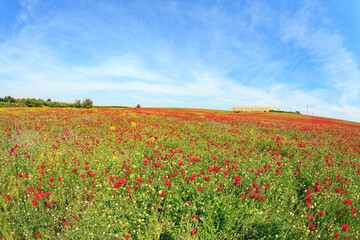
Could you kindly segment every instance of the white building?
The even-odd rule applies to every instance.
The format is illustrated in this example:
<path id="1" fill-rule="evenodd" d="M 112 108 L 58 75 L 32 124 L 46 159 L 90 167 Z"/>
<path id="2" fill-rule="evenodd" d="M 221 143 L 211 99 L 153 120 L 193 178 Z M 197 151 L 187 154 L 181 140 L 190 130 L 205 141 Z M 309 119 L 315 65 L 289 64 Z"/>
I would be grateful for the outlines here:
<path id="1" fill-rule="evenodd" d="M 269 112 L 270 110 L 274 110 L 274 108 L 272 107 L 264 107 L 258 106 L 252 107 L 248 106 L 250 107 L 235 107 L 231 108 L 231 111 L 246 112 Z"/>

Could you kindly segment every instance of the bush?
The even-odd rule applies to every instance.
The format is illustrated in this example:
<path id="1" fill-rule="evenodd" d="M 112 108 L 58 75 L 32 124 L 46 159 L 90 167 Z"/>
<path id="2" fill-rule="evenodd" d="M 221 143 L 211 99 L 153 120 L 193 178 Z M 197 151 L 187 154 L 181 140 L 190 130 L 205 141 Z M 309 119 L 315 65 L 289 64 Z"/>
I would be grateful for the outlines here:
<path id="1" fill-rule="evenodd" d="M 4 102 L 10 102 L 15 103 L 16 102 L 15 98 L 14 98 L 10 96 L 6 96 L 1 100 Z"/>
<path id="2" fill-rule="evenodd" d="M 139 104 L 137 104 L 136 108 L 141 108 L 141 105 Z"/>
<path id="3" fill-rule="evenodd" d="M 82 104 L 81 106 L 81 101 L 79 100 L 75 100 L 74 104 L 72 105 L 77 108 L 81 108 Z"/>
<path id="4" fill-rule="evenodd" d="M 27 107 L 27 105 L 25 103 L 21 102 L 14 102 L 16 103 L 10 102 L 0 102 L 0 108 L 5 107 L 3 108 L 14 107 Z"/>
<path id="5" fill-rule="evenodd" d="M 93 101 L 90 99 L 85 99 L 82 103 L 82 107 L 85 108 L 92 108 L 93 106 Z"/>
<path id="6" fill-rule="evenodd" d="M 29 107 L 39 107 L 43 106 L 43 101 L 39 99 L 37 100 L 33 98 L 31 99 L 26 99 L 22 101 Z"/>
<path id="7" fill-rule="evenodd" d="M 49 107 L 58 108 L 75 107 L 79 108 L 83 107 L 84 108 L 91 108 L 93 107 L 93 103 L 91 99 L 85 99 L 81 104 L 81 101 L 76 99 L 74 103 L 54 102 L 53 103 L 49 97 L 45 102 L 43 99 L 27 98 L 16 99 L 10 96 L 5 96 L 4 98 L 0 98 L 0 107 L 41 107 L 45 106 Z"/>

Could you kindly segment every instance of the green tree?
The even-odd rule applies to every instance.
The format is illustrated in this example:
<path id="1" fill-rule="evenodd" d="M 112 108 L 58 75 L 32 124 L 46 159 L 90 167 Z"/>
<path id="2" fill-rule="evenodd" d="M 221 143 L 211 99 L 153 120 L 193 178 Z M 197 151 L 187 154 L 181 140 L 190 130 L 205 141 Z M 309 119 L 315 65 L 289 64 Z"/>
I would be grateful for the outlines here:
<path id="1" fill-rule="evenodd" d="M 92 108 L 93 106 L 93 101 L 91 99 L 87 98 L 88 99 L 83 100 L 82 105 L 83 108 Z"/>
<path id="2" fill-rule="evenodd" d="M 42 100 L 39 100 L 32 98 L 30 99 L 26 99 L 24 100 L 25 104 L 29 107 L 41 107 L 43 105 L 41 101 Z"/>
<path id="3" fill-rule="evenodd" d="M 9 96 L 5 96 L 3 99 L 4 102 L 13 102 L 14 104 L 15 100 L 13 97 Z"/>
<path id="4" fill-rule="evenodd" d="M 79 100 L 75 100 L 74 105 L 74 107 L 79 108 L 81 108 L 82 104 L 81 106 L 81 101 Z"/>
<path id="5" fill-rule="evenodd" d="M 139 104 L 137 104 L 136 108 L 141 108 L 141 105 Z"/>

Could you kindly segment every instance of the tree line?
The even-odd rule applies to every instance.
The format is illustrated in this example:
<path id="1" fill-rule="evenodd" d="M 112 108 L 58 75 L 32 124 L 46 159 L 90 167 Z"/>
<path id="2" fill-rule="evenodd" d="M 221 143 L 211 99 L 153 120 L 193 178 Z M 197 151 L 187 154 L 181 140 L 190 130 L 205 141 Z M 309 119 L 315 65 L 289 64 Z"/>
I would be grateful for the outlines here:
<path id="1" fill-rule="evenodd" d="M 87 98 L 82 101 L 76 99 L 74 103 L 68 103 L 53 101 L 49 98 L 46 101 L 42 99 L 28 98 L 19 98 L 17 99 L 13 97 L 9 96 L 6 96 L 3 98 L 0 97 L 0 107 L 54 107 L 63 108 L 67 107 L 80 108 L 92 108 L 93 106 L 93 102 L 91 99 Z"/>

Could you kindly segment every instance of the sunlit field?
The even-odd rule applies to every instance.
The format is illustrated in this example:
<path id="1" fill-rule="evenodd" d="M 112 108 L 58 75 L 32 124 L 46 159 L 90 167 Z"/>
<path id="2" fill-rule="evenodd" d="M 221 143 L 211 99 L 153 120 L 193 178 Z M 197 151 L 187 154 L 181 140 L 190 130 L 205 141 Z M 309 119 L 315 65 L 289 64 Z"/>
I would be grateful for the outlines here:
<path id="1" fill-rule="evenodd" d="M 0 110 L 0 239 L 337 239 L 359 239 L 360 226 L 360 124 L 330 119 L 292 114 L 270 113 L 238 113 L 190 109 L 85 109 L 16 108 Z"/>

